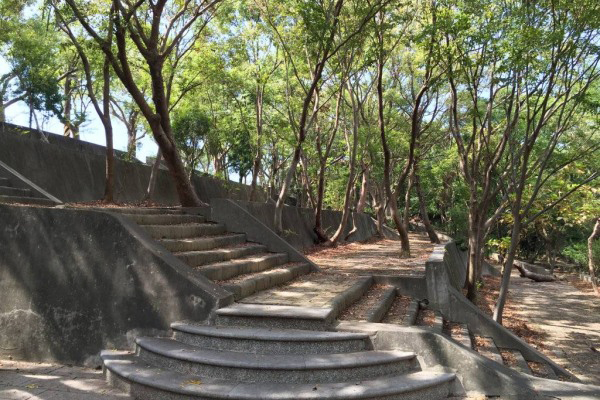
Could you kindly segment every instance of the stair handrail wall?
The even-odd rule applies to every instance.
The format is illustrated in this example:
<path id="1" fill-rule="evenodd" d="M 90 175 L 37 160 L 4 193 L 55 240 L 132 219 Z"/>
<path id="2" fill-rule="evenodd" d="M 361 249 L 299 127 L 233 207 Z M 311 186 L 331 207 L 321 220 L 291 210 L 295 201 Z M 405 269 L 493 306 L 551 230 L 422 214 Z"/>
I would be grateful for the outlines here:
<path id="1" fill-rule="evenodd" d="M 21 174 L 0 160 L 0 168 L 18 181 L 18 185 L 24 188 L 32 190 L 39 197 L 47 199 L 52 201 L 58 204 L 62 204 L 61 200 L 49 193 L 34 183 L 29 180 Z"/>
<path id="2" fill-rule="evenodd" d="M 448 255 L 458 251 L 456 242 L 452 240 L 444 244 L 436 245 L 426 264 L 426 276 L 428 300 L 433 307 L 439 309 L 445 319 L 455 322 L 467 324 L 470 330 L 475 333 L 493 338 L 494 342 L 500 347 L 519 350 L 527 361 L 547 363 L 557 375 L 568 377 L 572 379 L 577 379 L 574 375 L 528 344 L 522 339 L 487 315 L 468 300 L 456 286 L 456 281 L 451 278 L 453 271 L 466 269 L 466 264 L 457 263 L 458 259 Z"/>

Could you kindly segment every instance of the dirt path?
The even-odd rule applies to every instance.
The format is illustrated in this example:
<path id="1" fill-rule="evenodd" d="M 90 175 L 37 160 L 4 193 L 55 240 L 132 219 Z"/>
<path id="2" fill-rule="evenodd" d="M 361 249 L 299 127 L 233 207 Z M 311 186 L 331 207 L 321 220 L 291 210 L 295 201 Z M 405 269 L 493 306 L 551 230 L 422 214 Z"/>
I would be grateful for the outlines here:
<path id="1" fill-rule="evenodd" d="M 432 245 L 425 234 L 415 233 L 409 233 L 411 248 L 411 258 L 401 259 L 399 255 L 400 251 L 400 241 L 383 240 L 367 243 L 352 243 L 339 246 L 335 248 L 317 248 L 307 255 L 309 259 L 321 267 L 324 272 L 363 275 L 379 274 L 386 275 L 425 276 L 425 264 L 433 249 Z"/>
<path id="2" fill-rule="evenodd" d="M 525 320 L 536 329 L 544 333 L 544 352 L 553 359 L 576 375 L 585 383 L 600 385 L 600 298 L 596 296 L 591 291 L 583 291 L 576 288 L 572 283 L 562 280 L 546 283 L 537 283 L 513 273 L 510 292 L 513 312 Z"/>

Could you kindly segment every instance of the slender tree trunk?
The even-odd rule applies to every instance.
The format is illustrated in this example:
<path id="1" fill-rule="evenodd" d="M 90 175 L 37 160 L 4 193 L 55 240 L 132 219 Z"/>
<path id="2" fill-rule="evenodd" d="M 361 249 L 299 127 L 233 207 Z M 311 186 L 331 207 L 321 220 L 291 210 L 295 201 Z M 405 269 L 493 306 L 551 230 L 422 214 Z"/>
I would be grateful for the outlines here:
<path id="1" fill-rule="evenodd" d="M 417 162 L 415 162 L 413 172 L 414 187 L 418 197 L 420 213 L 424 225 L 429 238 L 432 243 L 440 244 L 440 240 L 431 223 L 428 214 L 425 199 L 420 182 L 420 177 L 418 173 L 418 169 Z"/>
<path id="2" fill-rule="evenodd" d="M 405 198 L 403 216 L 403 223 L 406 230 L 409 230 L 410 226 L 409 222 L 410 214 L 410 206 L 411 208 L 410 199 L 410 195 L 413 187 L 414 181 L 414 168 L 409 177 L 405 194 Z"/>
<path id="3" fill-rule="evenodd" d="M 596 285 L 596 280 L 593 249 L 594 241 L 600 239 L 600 217 L 596 221 L 596 222 L 592 233 L 588 239 L 588 261 L 589 271 L 592 282 L 593 287 L 597 295 L 600 295 L 600 290 L 597 284 Z"/>
<path id="4" fill-rule="evenodd" d="M 143 201 L 147 202 L 151 200 L 154 195 L 158 176 L 162 159 L 162 155 L 160 147 L 157 152 L 156 158 L 152 167 L 149 181 L 145 197 L 144 197 Z"/>
<path id="5" fill-rule="evenodd" d="M 3 99 L 4 94 L 2 93 L 0 93 L 0 123 L 2 123 L 6 122 L 5 107 Z"/>
<path id="6" fill-rule="evenodd" d="M 356 213 L 360 213 L 364 212 L 366 205 L 369 189 L 369 174 L 368 167 L 363 167 L 361 187 L 360 194 L 356 209 Z"/>
<path id="7" fill-rule="evenodd" d="M 510 283 L 511 273 L 515 258 L 518 245 L 520 239 L 521 223 L 521 217 L 513 215 L 514 218 L 511 235 L 511 241 L 502 270 L 502 277 L 500 290 L 497 302 L 496 303 L 493 314 L 493 319 L 500 324 L 502 324 L 503 313 L 507 298 Z M 516 211 L 517 214 L 520 211 Z"/>
<path id="8" fill-rule="evenodd" d="M 384 156 L 384 186 L 387 196 L 388 206 L 390 209 L 392 216 L 400 237 L 401 247 L 400 257 L 410 257 L 410 246 L 408 234 L 398 213 L 396 196 L 391 187 L 391 152 L 388 146 L 386 136 L 384 114 L 383 91 L 383 86 L 382 82 L 383 76 L 383 61 L 380 57 L 378 61 L 377 87 L 378 109 L 378 122 L 383 150 Z M 379 41 L 382 42 L 382 36 Z"/>
<path id="9" fill-rule="evenodd" d="M 105 183 L 104 202 L 109 203 L 114 203 L 114 157 L 113 134 L 113 129 L 110 114 L 110 63 L 107 57 L 105 59 L 103 69 L 103 114 L 99 116 L 101 117 L 104 126 L 106 142 L 106 155 L 105 178 Z"/>
<path id="10" fill-rule="evenodd" d="M 278 199 L 276 203 L 274 219 L 274 226 L 277 233 L 279 234 L 283 233 L 283 229 L 282 214 L 285 203 L 292 180 L 295 175 L 300 156 L 302 144 L 302 141 L 299 141 L 296 146 L 291 163 L 285 176 Z"/>
<path id="11" fill-rule="evenodd" d="M 350 86 L 350 83 L 347 86 L 353 110 L 353 129 L 352 127 L 353 138 L 352 145 L 346 133 L 346 139 L 348 150 L 350 153 L 349 175 L 345 192 L 343 211 L 340 224 L 337 230 L 331 239 L 332 244 L 336 244 L 341 239 L 345 232 L 349 217 L 351 213 L 350 206 L 352 202 L 351 196 L 355 183 L 355 175 L 358 141 L 359 119 L 359 111 L 355 101 L 354 92 Z"/>
<path id="12" fill-rule="evenodd" d="M 262 160 L 262 141 L 263 119 L 263 98 L 264 88 L 260 82 L 257 86 L 255 107 L 256 115 L 257 146 L 253 162 L 251 188 L 249 199 L 249 201 L 255 201 L 257 182 Z"/>
<path id="13" fill-rule="evenodd" d="M 317 196 L 315 208 L 315 212 L 314 219 L 315 217 L 314 227 L 314 231 L 317 236 L 317 240 L 321 243 L 329 241 L 328 237 L 325 233 L 322 226 L 322 214 L 324 195 L 325 181 L 326 161 L 326 157 L 320 160 L 320 165 L 318 179 Z"/>
<path id="14" fill-rule="evenodd" d="M 70 73 L 65 76 L 64 91 L 64 100 L 63 113 L 64 117 L 63 136 L 68 137 L 74 137 L 72 130 L 71 116 L 72 104 L 72 98 L 71 93 L 72 89 L 71 85 L 72 81 Z"/>

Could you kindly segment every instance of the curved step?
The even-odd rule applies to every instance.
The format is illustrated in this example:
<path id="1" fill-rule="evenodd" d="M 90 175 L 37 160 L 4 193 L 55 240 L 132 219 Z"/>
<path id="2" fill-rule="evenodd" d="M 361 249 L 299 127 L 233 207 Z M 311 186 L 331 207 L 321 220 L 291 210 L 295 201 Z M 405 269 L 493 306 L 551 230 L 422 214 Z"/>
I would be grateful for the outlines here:
<path id="1" fill-rule="evenodd" d="M 222 287 L 233 294 L 236 301 L 242 299 L 260 291 L 283 284 L 300 276 L 310 272 L 311 266 L 307 264 L 300 263 L 295 265 L 283 266 L 273 269 L 253 274 L 247 277 L 242 276 L 240 280 L 232 283 L 225 282 L 220 284 Z"/>
<path id="2" fill-rule="evenodd" d="M 200 251 L 209 250 L 220 247 L 231 246 L 246 242 L 246 234 L 227 234 L 227 235 L 200 237 L 196 237 L 177 239 L 163 239 L 159 241 L 165 248 L 172 252 Z"/>
<path id="3" fill-rule="evenodd" d="M 267 250 L 266 246 L 252 243 L 243 243 L 232 246 L 209 250 L 198 251 L 180 252 L 175 254 L 179 259 L 191 266 L 199 266 L 207 264 L 221 262 L 266 252 Z"/>
<path id="4" fill-rule="evenodd" d="M 332 330 L 332 324 L 336 315 L 332 308 L 320 308 L 276 305 L 235 303 L 235 304 L 222 308 L 216 310 L 216 324 L 220 326 L 239 326 L 248 327 L 315 330 L 320 331 Z"/>
<path id="5" fill-rule="evenodd" d="M 161 239 L 165 238 L 174 239 L 194 237 L 202 236 L 217 235 L 222 234 L 226 232 L 225 226 L 221 224 L 201 223 L 192 223 L 188 224 L 168 225 L 144 225 L 143 227 L 154 239 Z"/>
<path id="6" fill-rule="evenodd" d="M 419 372 L 370 380 L 320 384 L 264 383 L 241 383 L 168 371 L 149 365 L 130 354 L 122 352 L 109 352 L 105 351 L 101 353 L 108 381 L 116 386 L 125 387 L 133 398 L 148 400 L 231 399 L 248 400 L 289 400 L 306 399 L 337 400 L 370 399 L 405 400 L 438 399 L 446 398 L 449 393 L 450 385 L 455 378 L 454 374 L 442 373 Z"/>
<path id="7" fill-rule="evenodd" d="M 288 255 L 284 253 L 264 253 L 221 262 L 208 264 L 198 267 L 198 271 L 208 279 L 221 281 L 233 278 L 237 276 L 252 273 L 259 272 L 284 264 L 288 261 Z"/>
<path id="8" fill-rule="evenodd" d="M 349 380 L 360 380 L 400 374 L 416 370 L 418 366 L 414 353 L 395 351 L 367 351 L 351 353 L 311 355 L 271 355 L 242 353 L 223 351 L 207 350 L 166 338 L 137 338 L 137 353 L 141 359 L 159 367 L 184 373 L 216 378 L 226 376 L 232 380 L 243 382 L 314 383 L 338 382 Z"/>
<path id="9" fill-rule="evenodd" d="M 349 353 L 372 349 L 368 334 L 361 333 L 331 332 L 258 328 L 224 327 L 208 325 L 200 325 L 181 322 L 171 323 L 171 328 L 174 332 L 174 338 L 181 342 L 206 349 L 267 354 L 310 354 Z"/>
<path id="10" fill-rule="evenodd" d="M 204 223 L 206 220 L 204 216 L 199 215 L 177 214 L 166 213 L 162 214 L 152 213 L 148 214 L 138 213 L 129 213 L 125 212 L 123 215 L 131 219 L 139 225 L 169 225 L 187 223 Z"/>

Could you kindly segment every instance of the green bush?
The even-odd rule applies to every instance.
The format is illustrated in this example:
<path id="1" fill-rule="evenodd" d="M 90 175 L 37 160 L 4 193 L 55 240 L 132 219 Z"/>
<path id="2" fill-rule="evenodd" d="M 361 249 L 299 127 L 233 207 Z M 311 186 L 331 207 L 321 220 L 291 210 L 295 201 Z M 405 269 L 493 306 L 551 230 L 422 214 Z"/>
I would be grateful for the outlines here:
<path id="1" fill-rule="evenodd" d="M 588 261 L 588 253 L 587 242 L 581 241 L 579 242 L 574 242 L 564 247 L 562 254 L 570 261 L 578 265 L 583 270 L 587 271 Z M 600 241 L 596 241 L 593 246 L 594 264 L 596 267 L 596 272 L 600 274 Z"/>

